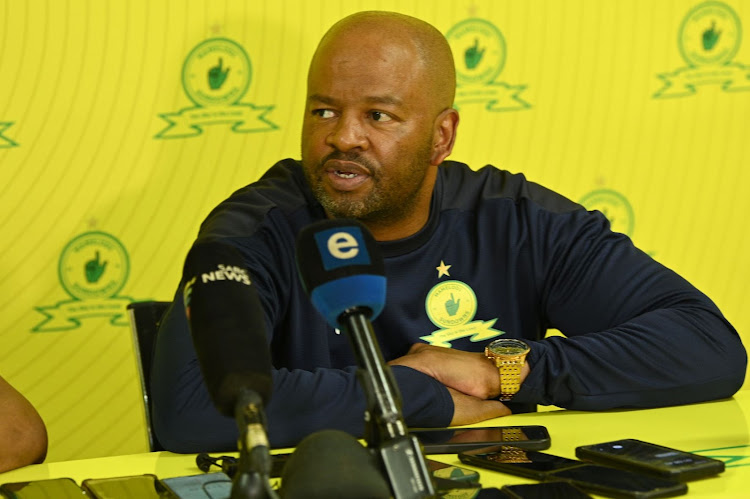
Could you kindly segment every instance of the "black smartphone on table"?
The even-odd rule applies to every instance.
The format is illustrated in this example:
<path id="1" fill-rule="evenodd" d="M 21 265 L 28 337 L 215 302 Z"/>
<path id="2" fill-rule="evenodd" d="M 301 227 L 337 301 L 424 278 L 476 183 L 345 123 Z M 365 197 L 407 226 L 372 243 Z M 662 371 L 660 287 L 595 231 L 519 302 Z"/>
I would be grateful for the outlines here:
<path id="1" fill-rule="evenodd" d="M 723 461 L 635 439 L 623 439 L 614 441 L 576 447 L 576 456 L 581 459 L 679 481 L 687 481 L 715 475 L 724 471 L 725 466 Z"/>
<path id="2" fill-rule="evenodd" d="M 152 499 L 161 499 L 168 496 L 166 490 L 155 474 L 144 474 L 140 475 L 107 478 L 89 479 L 82 480 L 82 488 L 87 491 L 89 497 L 97 499 L 116 499 L 127 498 Z"/>
<path id="3" fill-rule="evenodd" d="M 458 454 L 459 458 L 463 463 L 492 470 L 542 481 L 565 481 L 591 493 L 620 498 L 648 498 L 676 496 L 687 493 L 687 484 L 680 482 L 651 476 L 626 470 L 603 466 L 536 451 L 509 446 L 495 446 L 487 448 L 465 451 Z"/>
<path id="4" fill-rule="evenodd" d="M 552 481 L 533 484 L 505 485 L 501 490 L 507 498 L 516 499 L 591 499 L 591 496 L 587 494 L 580 489 L 568 482 L 560 481 Z"/>
<path id="5" fill-rule="evenodd" d="M 511 445 L 527 449 L 542 450 L 549 448 L 551 443 L 550 436 L 546 427 L 538 425 L 528 425 L 524 426 L 507 426 L 464 428 L 420 428 L 410 429 L 409 433 L 417 437 L 424 449 L 425 454 L 455 454 L 463 451 L 495 445 Z"/>
<path id="6" fill-rule="evenodd" d="M 49 498 L 62 499 L 81 499 L 87 497 L 85 492 L 72 478 L 60 478 L 23 482 L 7 483 L 0 485 L 0 496 L 9 499 L 45 499 Z"/>

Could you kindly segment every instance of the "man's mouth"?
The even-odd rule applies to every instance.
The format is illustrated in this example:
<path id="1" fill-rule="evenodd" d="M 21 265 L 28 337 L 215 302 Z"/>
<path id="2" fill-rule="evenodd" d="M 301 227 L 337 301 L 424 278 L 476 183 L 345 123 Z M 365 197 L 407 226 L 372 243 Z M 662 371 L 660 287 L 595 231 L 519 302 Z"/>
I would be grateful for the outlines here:
<path id="1" fill-rule="evenodd" d="M 325 169 L 331 187 L 338 191 L 354 191 L 367 182 L 371 178 L 370 171 L 364 166 L 356 162 L 343 160 L 334 159 L 326 162 Z"/>
<path id="2" fill-rule="evenodd" d="M 369 171 L 368 167 L 355 161 L 351 161 L 338 159 L 329 159 L 324 164 L 326 170 L 337 175 L 347 178 L 353 178 L 353 176 L 362 175 L 369 175 Z"/>
<path id="3" fill-rule="evenodd" d="M 347 172 L 348 171 L 335 170 L 334 173 L 341 178 L 350 179 L 357 177 L 358 175 L 357 173 Z"/>

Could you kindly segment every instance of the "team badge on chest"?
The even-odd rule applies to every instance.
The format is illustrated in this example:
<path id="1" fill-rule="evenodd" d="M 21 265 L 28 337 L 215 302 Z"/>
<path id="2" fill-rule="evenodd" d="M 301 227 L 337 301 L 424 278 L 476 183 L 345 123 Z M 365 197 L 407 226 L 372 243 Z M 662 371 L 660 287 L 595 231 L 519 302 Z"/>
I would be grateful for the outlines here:
<path id="1" fill-rule="evenodd" d="M 426 313 L 433 324 L 440 328 L 429 335 L 420 338 L 434 346 L 452 347 L 450 342 L 465 337 L 470 337 L 470 341 L 474 342 L 485 341 L 505 333 L 492 328 L 498 318 L 487 321 L 473 320 L 477 311 L 477 298 L 472 288 L 465 283 L 457 280 L 451 280 L 438 283 L 427 294 L 425 302 Z"/>

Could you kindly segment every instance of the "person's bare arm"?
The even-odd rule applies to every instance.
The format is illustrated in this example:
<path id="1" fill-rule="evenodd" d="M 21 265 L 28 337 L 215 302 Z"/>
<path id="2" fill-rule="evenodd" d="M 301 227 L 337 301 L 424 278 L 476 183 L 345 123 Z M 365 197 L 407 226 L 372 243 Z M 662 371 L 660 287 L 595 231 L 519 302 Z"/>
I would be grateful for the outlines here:
<path id="1" fill-rule="evenodd" d="M 46 456 L 48 443 L 46 427 L 41 417 L 31 403 L 19 392 L 0 376 L 0 450 L 0 472 L 3 472 L 28 465 L 42 462 Z"/>
<path id="2" fill-rule="evenodd" d="M 449 387 L 448 390 L 451 395 L 454 405 L 454 413 L 449 426 L 457 426 L 471 424 L 499 417 L 510 415 L 511 413 L 510 409 L 500 401 L 494 400 L 486 400 L 471 396 Z"/>
<path id="3" fill-rule="evenodd" d="M 500 393 L 500 380 L 497 367 L 481 353 L 468 352 L 423 344 L 414 344 L 407 355 L 388 362 L 392 365 L 403 365 L 419 371 L 436 379 L 448 388 L 454 403 L 454 413 L 451 426 L 470 424 L 511 414 L 510 410 L 502 402 L 487 399 L 497 398 Z M 525 379 L 530 370 L 527 363 L 522 370 L 521 380 Z"/>
<path id="4" fill-rule="evenodd" d="M 410 367 L 436 379 L 446 386 L 481 399 L 488 399 L 497 398 L 500 394 L 500 379 L 497 367 L 482 353 L 470 352 L 418 343 L 410 347 L 409 353 L 388 363 L 392 365 L 402 365 Z M 525 363 L 521 373 L 521 384 L 530 372 L 529 363 Z"/>

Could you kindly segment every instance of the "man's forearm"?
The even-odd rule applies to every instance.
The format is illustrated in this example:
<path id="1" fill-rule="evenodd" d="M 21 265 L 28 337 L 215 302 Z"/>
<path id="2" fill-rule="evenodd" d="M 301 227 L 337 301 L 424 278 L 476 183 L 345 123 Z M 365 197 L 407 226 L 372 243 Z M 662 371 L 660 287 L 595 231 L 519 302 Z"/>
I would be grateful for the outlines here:
<path id="1" fill-rule="evenodd" d="M 36 463 L 41 463 L 46 456 L 48 442 L 45 424 L 33 405 L 20 393 L 0 377 L 0 447 L 3 451 L 0 455 L 0 473 L 5 471 Z"/>

